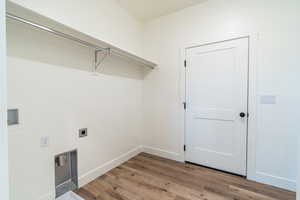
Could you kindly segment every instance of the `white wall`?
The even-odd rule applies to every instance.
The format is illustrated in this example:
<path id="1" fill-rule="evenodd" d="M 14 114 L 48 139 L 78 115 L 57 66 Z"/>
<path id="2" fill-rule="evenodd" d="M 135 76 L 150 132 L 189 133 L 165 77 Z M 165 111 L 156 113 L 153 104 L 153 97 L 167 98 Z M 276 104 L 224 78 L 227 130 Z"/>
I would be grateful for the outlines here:
<path id="1" fill-rule="evenodd" d="M 5 0 L 0 1 L 0 199 L 7 200 L 9 199 L 9 195 L 8 172 L 8 159 L 7 132 L 7 128 L 6 124 L 7 124 L 6 116 L 7 112 L 6 113 L 7 108 L 6 101 L 7 96 L 6 91 L 7 91 L 6 80 L 7 75 L 6 70 L 6 34 L 5 29 L 6 31 L 5 22 Z"/>
<path id="2" fill-rule="evenodd" d="M 300 144 L 299 146 L 300 142 L 300 135 L 298 135 L 298 157 L 297 155 L 298 163 L 297 161 L 298 165 L 297 178 L 297 200 L 300 200 L 300 156 L 299 158 L 300 154 Z"/>
<path id="3" fill-rule="evenodd" d="M 29 9 L 37 13 L 45 16 L 81 32 L 94 37 L 135 54 L 140 55 L 141 53 L 141 24 L 135 19 L 128 14 L 126 10 L 120 7 L 116 0 L 90 0 L 87 2 L 83 2 L 79 0 L 49 0 L 45 1 L 29 0 L 9 0 L 12 2 Z"/>
<path id="4" fill-rule="evenodd" d="M 159 62 L 159 68 L 146 75 L 145 82 L 139 67 L 112 58 L 106 62 L 100 76 L 94 78 L 88 71 L 92 66 L 92 52 L 74 44 L 40 32 L 29 29 L 24 25 L 9 22 L 8 27 L 8 69 L 9 108 L 20 108 L 21 125 L 9 128 L 9 140 L 11 172 L 11 200 L 50 199 L 54 188 L 53 154 L 74 148 L 79 149 L 79 174 L 83 184 L 112 165 L 108 162 L 127 152 L 135 153 L 143 133 L 143 143 L 147 152 L 156 153 L 173 159 L 182 160 L 183 131 L 181 73 L 182 66 L 181 48 L 189 45 L 222 40 L 251 34 L 260 35 L 258 44 L 259 62 L 256 66 L 256 99 L 265 94 L 277 95 L 278 101 L 276 105 L 270 106 L 256 105 L 257 132 L 256 152 L 252 178 L 268 183 L 295 190 L 296 169 L 295 164 L 297 121 L 296 103 L 300 100 L 297 92 L 299 63 L 296 58 L 299 27 L 299 0 L 290 0 L 283 4 L 281 0 L 253 1 L 230 0 L 226 1 L 211 0 L 204 4 L 190 8 L 145 24 L 143 47 L 145 55 Z M 92 0 L 87 5 L 79 1 L 56 1 L 12 0 L 14 2 L 76 29 L 132 52 L 140 55 L 141 45 L 141 25 L 129 15 L 113 1 L 107 0 L 102 1 Z M 83 127 L 89 127 L 89 136 L 84 139 L 77 139 L 77 129 Z M 40 148 L 39 143 L 42 136 L 50 136 L 50 147 Z M 144 106 L 144 119 L 142 120 L 142 106 Z"/>
<path id="5" fill-rule="evenodd" d="M 20 109 L 20 125 L 9 127 L 9 156 L 11 189 L 10 187 L 11 200 L 21 200 L 53 199 L 54 191 L 54 155 L 74 149 L 78 149 L 79 163 L 79 180 L 81 185 L 86 183 L 125 159 L 138 153 L 141 142 L 142 124 L 142 68 L 115 58 L 109 58 L 102 66 L 99 76 L 93 76 L 91 72 L 93 65 L 93 51 L 64 39 L 60 39 L 47 33 L 35 30 L 23 24 L 8 20 L 7 24 L 8 46 L 8 107 Z M 40 138 L 48 135 L 50 142 L 49 147 L 40 148 Z M 81 128 L 88 128 L 88 137 L 79 139 L 77 131 Z"/>
<path id="6" fill-rule="evenodd" d="M 255 85 L 255 94 L 251 98 L 251 106 L 259 100 L 260 95 L 277 95 L 277 105 L 262 105 L 258 103 L 255 108 L 251 107 L 252 116 L 255 120 L 251 120 L 251 145 L 249 178 L 289 189 L 295 190 L 296 170 L 296 137 L 299 131 L 298 114 L 294 111 L 299 108 L 299 93 L 297 88 L 300 83 L 298 78 L 299 70 L 299 35 L 300 1 L 296 0 L 280 1 L 282 0 L 251 1 L 227 0 L 229 1 L 211 0 L 203 4 L 185 9 L 174 14 L 157 19 L 145 25 L 143 47 L 146 55 L 159 63 L 158 69 L 146 76 L 144 83 L 144 103 L 145 109 L 144 113 L 145 131 L 144 143 L 150 151 L 165 155 L 179 160 L 183 159 L 183 143 L 184 133 L 183 129 L 182 86 L 182 66 L 183 68 L 181 49 L 191 45 L 224 40 L 238 37 L 251 35 L 251 65 L 256 68 L 251 70 L 253 77 L 251 77 L 253 88 Z"/>

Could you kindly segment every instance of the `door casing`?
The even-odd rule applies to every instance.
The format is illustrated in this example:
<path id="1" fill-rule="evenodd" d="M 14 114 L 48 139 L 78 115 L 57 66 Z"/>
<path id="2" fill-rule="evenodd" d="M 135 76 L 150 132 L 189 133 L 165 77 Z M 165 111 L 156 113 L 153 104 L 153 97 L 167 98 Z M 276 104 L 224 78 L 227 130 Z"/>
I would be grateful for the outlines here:
<path id="1" fill-rule="evenodd" d="M 224 42 L 244 38 L 248 38 L 248 95 L 248 112 L 249 114 L 247 130 L 247 158 L 246 179 L 254 181 L 259 181 L 256 175 L 256 134 L 257 130 L 256 107 L 257 104 L 256 99 L 256 78 L 255 76 L 256 72 L 256 68 L 258 60 L 258 51 L 259 33 L 247 33 L 243 36 L 235 35 L 229 38 L 222 38 L 210 39 L 214 42 L 206 42 L 210 40 L 191 42 L 191 43 L 182 47 L 180 52 L 181 56 L 179 67 L 180 67 L 180 104 L 184 103 L 186 99 L 186 82 L 184 62 L 186 59 L 186 49 L 194 47 Z M 183 149 L 181 150 L 177 160 L 180 161 L 185 162 L 185 152 L 183 148 L 185 144 L 185 138 L 186 134 L 185 129 L 185 111 L 186 110 L 182 109 L 180 116 L 182 123 L 181 129 L 182 133 L 181 144 Z"/>

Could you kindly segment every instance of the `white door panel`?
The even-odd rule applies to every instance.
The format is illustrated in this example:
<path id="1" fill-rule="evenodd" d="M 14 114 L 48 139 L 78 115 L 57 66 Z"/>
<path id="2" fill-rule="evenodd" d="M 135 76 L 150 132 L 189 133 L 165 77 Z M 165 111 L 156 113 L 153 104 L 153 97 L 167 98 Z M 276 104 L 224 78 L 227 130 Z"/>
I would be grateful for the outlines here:
<path id="1" fill-rule="evenodd" d="M 215 120 L 232 121 L 234 121 L 236 117 L 236 112 L 235 114 L 234 110 L 226 109 L 208 109 L 202 108 L 204 109 L 195 109 L 193 112 L 193 117 L 196 119 L 200 119 Z"/>
<path id="2" fill-rule="evenodd" d="M 186 77 L 186 101 L 187 105 L 186 114 L 186 160 L 191 162 L 226 171 L 242 175 L 246 175 L 246 159 L 247 117 L 240 117 L 240 113 L 247 113 L 248 53 L 248 39 L 245 38 L 187 49 L 186 56 L 187 60 Z"/>

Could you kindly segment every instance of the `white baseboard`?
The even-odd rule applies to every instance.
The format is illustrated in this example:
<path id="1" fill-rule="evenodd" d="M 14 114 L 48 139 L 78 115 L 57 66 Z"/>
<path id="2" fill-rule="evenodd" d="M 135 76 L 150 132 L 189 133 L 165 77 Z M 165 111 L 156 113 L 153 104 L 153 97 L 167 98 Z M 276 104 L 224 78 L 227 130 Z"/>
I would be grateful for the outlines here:
<path id="1" fill-rule="evenodd" d="M 282 177 L 276 176 L 262 172 L 256 172 L 255 177 L 249 178 L 249 180 L 250 180 L 266 184 L 281 188 L 292 191 L 296 192 L 296 181 L 294 180 L 289 179 Z"/>
<path id="2" fill-rule="evenodd" d="M 181 162 L 184 162 L 184 155 L 182 154 L 168 151 L 157 148 L 146 146 L 139 146 L 134 149 L 112 160 L 107 162 L 100 166 L 96 168 L 91 170 L 85 174 L 79 177 L 79 187 L 80 187 L 90 182 L 109 171 L 127 161 L 142 152 L 148 153 L 154 155 L 173 160 Z M 289 190 L 296 191 L 296 181 L 280 177 L 278 177 L 268 174 L 260 172 L 257 172 L 254 177 L 248 179 L 251 180 L 275 186 Z M 49 193 L 39 198 L 39 200 L 55 200 L 55 193 Z"/>
<path id="3" fill-rule="evenodd" d="M 296 191 L 296 181 L 281 177 L 271 175 L 266 173 L 261 172 L 257 172 L 248 180 L 251 180 L 262 183 L 266 184 L 285 189 L 292 191 Z M 184 162 L 184 156 L 179 153 L 171 152 L 164 150 L 152 147 L 146 146 L 142 146 L 142 152 L 143 152 L 169 159 L 174 160 L 181 162 Z"/>
<path id="4" fill-rule="evenodd" d="M 142 152 L 148 153 L 154 155 L 169 159 L 181 162 L 184 162 L 184 160 L 183 156 L 179 153 L 172 152 L 164 150 L 157 148 L 146 146 L 142 146 Z"/>
<path id="5" fill-rule="evenodd" d="M 100 166 L 94 169 L 93 169 L 79 177 L 79 187 L 80 187 L 92 181 L 98 177 L 104 174 L 109 171 L 125 162 L 135 156 L 142 152 L 142 147 L 140 146 L 112 160 L 107 162 Z"/>
<path id="6" fill-rule="evenodd" d="M 111 160 L 96 168 L 91 170 L 85 174 L 79 177 L 79 187 L 81 187 L 86 184 L 90 182 L 109 171 L 114 168 L 118 166 L 135 156 L 142 152 L 142 146 L 138 146 L 132 150 L 112 160 Z M 40 200 L 55 200 L 55 191 L 44 195 L 37 199 Z"/>
<path id="7" fill-rule="evenodd" d="M 183 160 L 182 156 L 178 153 L 171 152 L 151 147 L 145 146 L 139 146 L 132 150 L 98 167 L 79 177 L 79 187 L 80 187 L 90 182 L 109 171 L 125 162 L 142 152 L 143 152 L 159 156 L 173 160 L 179 161 L 182 162 Z"/>

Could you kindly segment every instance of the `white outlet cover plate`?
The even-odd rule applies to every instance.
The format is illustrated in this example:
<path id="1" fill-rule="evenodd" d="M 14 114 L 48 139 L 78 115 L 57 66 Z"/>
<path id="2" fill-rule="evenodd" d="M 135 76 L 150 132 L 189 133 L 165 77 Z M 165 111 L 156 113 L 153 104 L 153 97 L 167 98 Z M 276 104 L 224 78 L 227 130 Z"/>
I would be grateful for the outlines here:
<path id="1" fill-rule="evenodd" d="M 48 147 L 49 145 L 49 137 L 48 136 L 44 136 L 40 138 L 40 147 L 45 148 L 43 147 Z"/>
<path id="2" fill-rule="evenodd" d="M 72 192 L 67 192 L 67 193 L 55 199 L 58 200 L 85 200 L 73 192 L 71 191 Z"/>
<path id="3" fill-rule="evenodd" d="M 260 103 L 263 104 L 276 104 L 277 102 L 277 98 L 276 96 L 268 95 L 264 95 L 260 97 Z"/>

